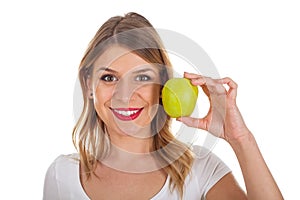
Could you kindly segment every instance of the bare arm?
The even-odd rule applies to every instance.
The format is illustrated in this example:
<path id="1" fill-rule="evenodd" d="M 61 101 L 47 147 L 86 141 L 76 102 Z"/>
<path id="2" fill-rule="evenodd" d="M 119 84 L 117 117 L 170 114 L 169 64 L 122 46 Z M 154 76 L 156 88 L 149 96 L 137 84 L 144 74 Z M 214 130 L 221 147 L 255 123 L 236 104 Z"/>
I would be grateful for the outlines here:
<path id="1" fill-rule="evenodd" d="M 218 199 L 227 200 L 246 200 L 247 198 L 245 193 L 240 187 L 231 172 L 220 179 L 208 192 L 206 196 L 206 199 L 209 200 L 214 200 Z"/>
<path id="2" fill-rule="evenodd" d="M 238 159 L 243 175 L 247 191 L 247 196 L 241 189 L 235 180 L 231 173 L 225 176 L 211 188 L 207 195 L 206 199 L 208 200 L 221 199 L 225 200 L 236 199 L 243 200 L 245 199 L 258 200 L 262 199 L 267 200 L 279 200 L 283 199 L 283 198 L 279 189 L 260 152 L 253 135 L 249 133 L 248 137 L 242 138 L 236 141 L 231 141 L 230 143 Z"/>
<path id="3" fill-rule="evenodd" d="M 254 138 L 250 132 L 243 137 L 239 138 L 238 140 L 232 141 L 230 143 L 236 155 L 240 165 L 243 175 L 247 191 L 248 199 L 254 199 L 275 200 L 279 200 L 283 199 L 282 195 L 271 173 L 266 164 Z"/>
<path id="4" fill-rule="evenodd" d="M 210 108 L 208 114 L 202 119 L 187 117 L 182 117 L 178 119 L 187 125 L 209 131 L 212 134 L 227 141 L 233 149 L 239 162 L 243 175 L 247 191 L 247 199 L 255 200 L 256 199 L 272 200 L 283 199 L 282 195 L 274 179 L 265 162 L 256 142 L 254 137 L 245 124 L 241 114 L 236 104 L 237 88 L 237 84 L 229 78 L 217 79 L 213 79 L 195 74 L 185 73 L 185 77 L 190 79 L 192 84 L 200 86 L 208 97 L 210 102 Z M 225 198 L 231 195 L 237 195 L 236 198 L 230 198 L 233 199 L 246 199 L 240 195 L 239 197 L 241 191 L 234 180 L 234 178 L 229 176 L 225 176 L 208 192 L 207 199 L 216 199 L 214 195 L 220 195 L 218 199 L 231 199 L 229 198 Z M 224 86 L 224 84 L 228 86 L 228 91 Z"/>

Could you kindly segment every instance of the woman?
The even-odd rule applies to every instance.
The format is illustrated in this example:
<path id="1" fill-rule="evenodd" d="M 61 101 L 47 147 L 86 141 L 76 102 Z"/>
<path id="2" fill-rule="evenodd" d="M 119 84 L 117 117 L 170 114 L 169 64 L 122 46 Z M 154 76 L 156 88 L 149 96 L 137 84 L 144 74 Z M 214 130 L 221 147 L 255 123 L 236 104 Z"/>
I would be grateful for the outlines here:
<path id="1" fill-rule="evenodd" d="M 65 156 L 59 156 L 49 168 L 46 176 L 44 188 L 44 199 L 190 199 L 283 199 L 279 189 L 265 163 L 253 136 L 245 124 L 236 104 L 237 86 L 230 78 L 213 79 L 195 74 L 185 73 L 184 77 L 190 80 L 193 85 L 202 87 L 210 101 L 210 109 L 206 117 L 199 119 L 188 117 L 183 117 L 176 119 L 189 126 L 206 130 L 212 134 L 225 140 L 230 144 L 237 156 L 244 177 L 247 193 L 241 190 L 227 166 L 217 157 L 203 148 L 195 146 L 188 146 L 177 140 L 170 131 L 170 117 L 166 115 L 163 109 L 161 99 L 161 91 L 164 84 L 171 76 L 171 65 L 158 34 L 146 18 L 136 13 L 129 13 L 122 17 L 118 16 L 110 19 L 102 25 L 91 42 L 80 64 L 79 73 L 84 99 L 84 107 L 81 115 L 73 131 L 73 141 L 79 153 Z M 227 91 L 223 85 L 229 86 Z"/>

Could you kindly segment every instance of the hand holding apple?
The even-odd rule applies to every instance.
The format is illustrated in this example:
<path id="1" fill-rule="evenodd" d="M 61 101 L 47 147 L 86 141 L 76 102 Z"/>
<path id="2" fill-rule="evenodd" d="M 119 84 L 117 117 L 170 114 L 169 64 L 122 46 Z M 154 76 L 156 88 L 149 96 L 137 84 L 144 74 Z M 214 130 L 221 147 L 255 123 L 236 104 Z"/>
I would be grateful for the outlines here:
<path id="1" fill-rule="evenodd" d="M 202 129 L 207 131 L 214 135 L 214 136 L 222 138 L 229 142 L 236 141 L 236 139 L 249 137 L 248 136 L 250 132 L 246 125 L 238 108 L 236 103 L 237 89 L 237 85 L 232 79 L 227 77 L 219 79 L 214 79 L 209 77 L 205 77 L 200 75 L 186 72 L 183 76 L 189 80 L 190 80 L 191 84 L 196 86 L 200 86 L 209 99 L 210 105 L 209 111 L 205 117 L 201 118 L 185 117 L 185 116 L 177 118 L 177 120 L 182 122 L 188 126 Z M 228 89 L 223 86 L 227 85 Z"/>

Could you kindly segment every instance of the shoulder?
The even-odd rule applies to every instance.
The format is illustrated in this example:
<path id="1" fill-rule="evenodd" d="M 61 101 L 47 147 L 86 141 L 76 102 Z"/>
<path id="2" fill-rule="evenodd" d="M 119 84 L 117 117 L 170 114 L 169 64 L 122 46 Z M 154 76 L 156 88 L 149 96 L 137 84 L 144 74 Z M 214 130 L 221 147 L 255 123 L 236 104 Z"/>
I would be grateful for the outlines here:
<path id="1" fill-rule="evenodd" d="M 191 147 L 191 149 L 194 155 L 194 167 L 200 167 L 205 168 L 210 167 L 208 168 L 215 167 L 224 167 L 228 168 L 228 166 L 216 155 L 210 150 L 204 147 L 196 145 L 195 145 Z"/>
<path id="2" fill-rule="evenodd" d="M 75 173 L 79 167 L 79 155 L 74 153 L 75 154 L 61 155 L 59 156 L 52 162 L 47 171 L 47 176 L 50 176 L 55 177 L 56 180 L 61 180 L 63 176 L 63 179 L 65 179 L 67 175 L 74 176 L 73 172 L 74 173 Z"/>
<path id="3" fill-rule="evenodd" d="M 52 165 L 58 166 L 71 165 L 77 165 L 79 162 L 79 154 L 75 153 L 71 154 L 63 155 L 59 155 L 52 163 Z"/>
<path id="4" fill-rule="evenodd" d="M 213 186 L 223 177 L 231 171 L 229 167 L 216 155 L 210 150 L 204 147 L 198 146 L 192 146 L 192 148 L 191 149 L 194 155 L 194 162 L 192 167 L 190 177 L 191 175 L 191 180 L 193 180 L 198 184 L 196 184 L 201 194 L 205 196 L 209 189 Z"/>
<path id="5" fill-rule="evenodd" d="M 50 165 L 46 174 L 44 185 L 44 190 L 43 199 L 47 200 L 50 199 L 89 199 L 85 194 L 80 182 L 79 167 L 79 154 L 70 154 L 68 155 L 61 155 L 56 158 Z"/>
<path id="6" fill-rule="evenodd" d="M 74 154 L 60 155 L 56 158 L 54 160 L 51 164 L 49 168 L 61 168 L 68 167 L 76 165 L 80 164 L 79 163 L 79 154 L 75 153 Z"/>

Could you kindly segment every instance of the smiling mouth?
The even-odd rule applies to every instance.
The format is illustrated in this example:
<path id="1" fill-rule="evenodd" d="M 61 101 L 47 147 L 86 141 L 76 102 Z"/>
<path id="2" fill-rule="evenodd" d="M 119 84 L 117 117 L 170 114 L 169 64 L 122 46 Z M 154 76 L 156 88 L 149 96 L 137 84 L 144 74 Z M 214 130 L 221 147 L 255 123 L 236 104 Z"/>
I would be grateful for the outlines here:
<path id="1" fill-rule="evenodd" d="M 124 121 L 128 121 L 136 119 L 140 114 L 142 112 L 143 108 L 110 108 L 115 116 L 119 119 Z"/>

